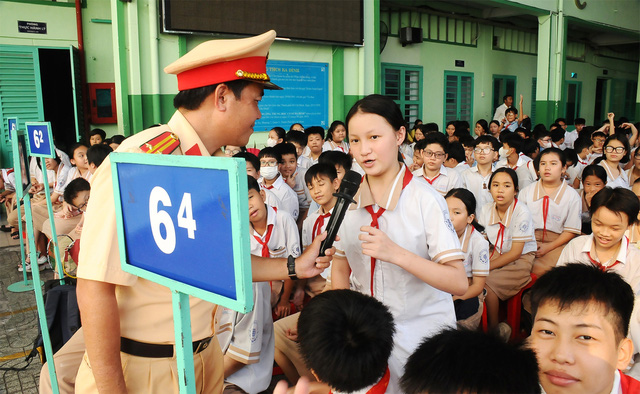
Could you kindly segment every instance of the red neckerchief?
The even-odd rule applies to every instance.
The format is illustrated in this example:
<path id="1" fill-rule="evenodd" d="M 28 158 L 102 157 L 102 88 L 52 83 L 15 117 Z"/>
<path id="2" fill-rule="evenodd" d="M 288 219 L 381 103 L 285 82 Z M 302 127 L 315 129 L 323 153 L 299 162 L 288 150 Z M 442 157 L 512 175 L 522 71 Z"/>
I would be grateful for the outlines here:
<path id="1" fill-rule="evenodd" d="M 590 252 L 587 252 L 587 255 L 591 262 L 602 271 L 604 272 L 612 268 L 621 262 L 618 260 L 615 261 L 612 265 L 607 267 L 607 266 L 602 265 L 601 263 L 597 261 L 591 256 Z"/>
<path id="2" fill-rule="evenodd" d="M 319 215 L 314 224 L 312 231 L 312 241 L 322 232 L 322 228 L 324 224 L 325 219 L 331 216 L 331 212 L 329 212 L 323 215 Z"/>
<path id="3" fill-rule="evenodd" d="M 431 180 L 429 180 L 423 173 L 423 177 L 431 186 L 436 180 L 437 179 L 440 177 L 441 173 L 438 174 L 438 175 Z"/>
<path id="4" fill-rule="evenodd" d="M 550 200 L 548 195 L 545 195 L 543 198 L 542 208 L 543 212 L 543 233 L 541 242 L 545 242 L 544 241 L 546 235 L 546 231 L 547 217 L 549 212 L 549 208 Z"/>
<path id="5" fill-rule="evenodd" d="M 490 259 L 491 259 L 497 248 L 497 243 L 499 238 L 500 240 L 500 255 L 503 253 L 504 235 L 506 227 L 501 223 L 503 222 L 499 222 L 500 229 L 499 230 L 496 239 L 496 244 L 494 244 L 494 249 L 491 254 Z M 514 213 L 518 200 L 516 197 L 514 200 L 514 207 L 512 212 L 511 215 Z"/>
<path id="6" fill-rule="evenodd" d="M 268 190 L 270 190 L 274 188 L 273 184 L 271 185 L 265 185 L 267 184 L 263 185 L 263 189 L 264 188 Z"/>
<path id="7" fill-rule="evenodd" d="M 372 219 L 371 226 L 375 228 L 379 229 L 378 220 L 382 214 L 387 210 L 381 207 L 380 207 L 377 212 L 373 212 L 373 206 L 370 205 L 365 207 L 365 208 L 370 215 Z M 371 288 L 371 295 L 374 295 L 373 285 L 374 281 L 374 274 L 376 263 L 376 259 L 373 257 L 371 257 L 371 280 L 370 284 Z M 413 177 L 410 171 L 405 167 L 405 172 L 403 180 L 402 190 L 407 186 Z"/>
<path id="8" fill-rule="evenodd" d="M 264 241 L 259 236 L 255 235 L 254 236 L 255 240 L 262 246 L 261 256 L 264 257 L 270 257 L 270 255 L 268 245 L 274 226 L 273 224 L 269 224 L 268 227 Z"/>
<path id="9" fill-rule="evenodd" d="M 632 377 L 624 374 L 619 370 L 620 378 L 620 388 L 622 393 L 625 394 L 637 393 L 640 392 L 640 382 Z"/>
<path id="10" fill-rule="evenodd" d="M 375 384 L 372 388 L 368 390 L 366 394 L 384 394 L 386 391 L 389 384 L 390 378 L 390 371 L 388 367 L 387 368 L 385 372 L 385 373 L 379 382 Z M 331 392 L 330 390 L 329 394 L 333 394 L 332 390 Z"/>

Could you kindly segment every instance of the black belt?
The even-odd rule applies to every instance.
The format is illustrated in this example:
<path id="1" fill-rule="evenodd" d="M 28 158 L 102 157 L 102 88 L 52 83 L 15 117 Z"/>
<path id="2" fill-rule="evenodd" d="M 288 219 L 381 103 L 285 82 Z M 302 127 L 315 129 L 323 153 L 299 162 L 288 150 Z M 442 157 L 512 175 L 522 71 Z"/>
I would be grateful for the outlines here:
<path id="1" fill-rule="evenodd" d="M 155 344 L 139 342 L 125 337 L 121 337 L 121 345 L 120 350 L 123 352 L 134 356 L 150 358 L 170 358 L 174 356 L 174 345 L 166 344 Z M 207 348 L 213 337 L 208 337 L 192 343 L 193 353 L 198 354 Z"/>

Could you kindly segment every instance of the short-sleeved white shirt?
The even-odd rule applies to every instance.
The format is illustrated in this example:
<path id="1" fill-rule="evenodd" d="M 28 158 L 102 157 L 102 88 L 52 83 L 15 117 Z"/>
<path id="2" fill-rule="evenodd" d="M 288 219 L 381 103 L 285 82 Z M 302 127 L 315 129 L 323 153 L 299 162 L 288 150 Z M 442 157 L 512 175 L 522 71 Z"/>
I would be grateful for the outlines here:
<path id="1" fill-rule="evenodd" d="M 308 214 L 303 223 L 301 240 L 303 249 L 307 248 L 313 241 L 317 235 L 325 231 L 333 210 L 332 208 L 328 213 L 325 213 L 321 206 L 318 210 Z M 330 272 L 330 266 L 320 274 L 323 278 L 327 279 L 327 277 Z"/>
<path id="2" fill-rule="evenodd" d="M 300 210 L 304 209 L 308 209 L 311 201 L 310 193 L 309 192 L 305 180 L 306 169 L 298 169 L 294 175 L 295 179 L 295 184 L 293 189 L 297 196 L 299 207 Z"/>
<path id="3" fill-rule="evenodd" d="M 630 189 L 629 180 L 628 176 L 624 169 L 619 165 L 619 171 L 620 173 L 615 179 L 608 164 L 607 165 L 604 159 L 598 164 L 604 168 L 607 174 L 607 182 L 606 186 L 613 188 L 620 187 Z"/>
<path id="4" fill-rule="evenodd" d="M 457 171 L 448 168 L 444 166 L 441 166 L 439 174 L 432 179 L 428 179 L 425 175 L 424 166 L 419 169 L 413 171 L 413 175 L 419 179 L 423 180 L 430 185 L 443 196 L 446 195 L 449 190 L 462 187 L 462 181 L 461 177 Z"/>
<path id="5" fill-rule="evenodd" d="M 1 171 L 3 183 L 4 183 L 4 189 L 8 191 L 15 191 L 15 174 L 13 169 L 2 169 Z"/>
<path id="6" fill-rule="evenodd" d="M 224 307 L 218 306 L 215 315 L 215 333 L 223 353 L 233 359 L 246 365 L 225 379 L 225 382 L 235 384 L 248 393 L 258 393 L 267 389 L 270 383 L 273 370 L 273 364 L 275 344 L 275 338 L 273 334 L 273 323 L 270 302 L 270 290 L 268 282 L 253 282 L 253 289 L 254 309 L 246 314 L 240 313 Z"/>
<path id="7" fill-rule="evenodd" d="M 537 251 L 537 246 L 531 214 L 525 203 L 515 200 L 508 209 L 503 220 L 500 220 L 496 207 L 495 202 L 483 206 L 478 214 L 477 219 L 480 224 L 484 226 L 488 240 L 494 247 L 497 252 L 503 254 L 511 250 L 512 242 L 525 242 L 522 254 Z M 501 234 L 500 227 L 501 222 L 505 227 L 503 234 Z"/>
<path id="8" fill-rule="evenodd" d="M 265 193 L 265 203 L 269 206 L 273 207 L 277 209 L 282 209 L 282 203 L 278 197 L 270 190 L 266 189 L 262 189 Z"/>
<path id="9" fill-rule="evenodd" d="M 358 238 L 361 226 L 370 226 L 373 220 L 365 207 L 372 206 L 375 211 L 381 207 L 387 209 L 378 220 L 379 227 L 392 241 L 411 252 L 440 264 L 464 259 L 457 235 L 449 218 L 447 203 L 436 190 L 409 174 L 407 167 L 403 166 L 383 198 L 380 206 L 376 205 L 365 177 L 355 197 L 356 204 L 351 206 L 338 233 L 340 240 L 336 242 L 337 256 L 346 256 L 352 270 L 353 282 L 357 284 L 356 290 L 368 295 L 372 294 L 371 285 L 373 281 L 373 295 L 390 309 L 396 322 L 396 332 L 392 354 L 389 364 L 393 381 L 402 375 L 405 362 L 421 342 L 422 338 L 433 335 L 444 327 L 454 327 L 456 321 L 451 294 L 438 290 L 396 265 L 378 260 L 372 275 L 371 257 L 362 254 L 362 242 Z M 405 188 L 403 183 L 409 178 Z"/>
<path id="10" fill-rule="evenodd" d="M 488 276 L 490 269 L 489 242 L 471 225 L 467 225 L 467 226 L 460 242 L 465 258 L 463 262 L 467 276 L 470 278 L 474 276 Z"/>
<path id="11" fill-rule="evenodd" d="M 547 196 L 542 185 L 542 181 L 537 181 L 519 192 L 519 201 L 526 204 L 532 215 L 534 229 L 551 231 L 558 234 L 567 231 L 579 235 L 581 232 L 581 213 L 582 203 L 579 195 L 572 187 L 568 186 L 566 182 L 562 182 L 560 186 L 553 196 Z M 545 207 L 545 197 L 548 197 L 548 208 L 546 218 L 546 228 L 544 219 Z"/>
<path id="12" fill-rule="evenodd" d="M 578 162 L 574 165 L 568 168 L 567 172 L 569 176 L 569 184 L 572 186 L 576 178 L 577 179 L 582 180 L 582 173 L 585 167 L 588 165 L 586 160 L 583 161 L 582 159 L 578 158 Z"/>
<path id="13" fill-rule="evenodd" d="M 336 143 L 330 140 L 328 140 L 323 143 L 323 147 L 322 148 L 323 152 L 328 151 L 339 151 L 345 153 L 349 153 L 349 144 L 345 141 L 340 142 L 342 143 Z"/>
<path id="14" fill-rule="evenodd" d="M 306 172 L 307 169 L 311 167 L 313 163 L 311 158 L 308 157 L 303 155 L 299 155 L 297 160 L 297 164 L 298 170 L 302 170 Z"/>
<path id="15" fill-rule="evenodd" d="M 565 131 L 564 140 L 564 144 L 566 148 L 570 148 L 573 149 L 575 141 L 578 139 L 579 135 L 578 131 L 575 129 L 571 131 Z"/>
<path id="16" fill-rule="evenodd" d="M 462 161 L 464 162 L 461 162 L 452 169 L 459 173 L 459 175 L 462 175 L 463 173 L 471 168 L 467 162 L 466 161 Z"/>
<path id="17" fill-rule="evenodd" d="M 537 174 L 532 160 L 528 156 L 521 154 L 519 154 L 518 160 L 515 166 L 512 168 L 516 173 L 518 177 L 518 185 L 520 191 L 538 179 Z M 495 169 L 506 167 L 511 168 L 508 164 L 508 159 L 501 159 L 495 164 Z"/>
<path id="18" fill-rule="evenodd" d="M 463 182 L 463 187 L 471 191 L 476 199 L 476 204 L 477 210 L 486 204 L 495 202 L 490 192 L 489 186 L 489 182 L 492 172 L 483 177 L 479 172 L 477 166 L 468 169 L 461 175 Z"/>
<path id="19" fill-rule="evenodd" d="M 272 185 L 268 187 L 265 185 L 264 178 L 261 177 L 258 181 L 260 185 L 261 189 L 265 189 L 271 191 L 277 196 L 281 203 L 281 209 L 287 211 L 296 221 L 299 214 L 299 206 L 297 194 L 284 180 L 281 175 L 279 175 Z"/>

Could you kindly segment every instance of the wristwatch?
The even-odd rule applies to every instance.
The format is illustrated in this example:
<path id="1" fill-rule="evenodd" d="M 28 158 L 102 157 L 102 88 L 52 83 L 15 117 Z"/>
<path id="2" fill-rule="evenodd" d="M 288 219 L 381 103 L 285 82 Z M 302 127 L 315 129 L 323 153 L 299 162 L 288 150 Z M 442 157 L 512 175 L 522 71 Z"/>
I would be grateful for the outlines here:
<path id="1" fill-rule="evenodd" d="M 287 265 L 289 279 L 293 280 L 297 280 L 298 278 L 296 274 L 295 267 L 295 259 L 296 258 L 291 255 L 288 256 Z"/>

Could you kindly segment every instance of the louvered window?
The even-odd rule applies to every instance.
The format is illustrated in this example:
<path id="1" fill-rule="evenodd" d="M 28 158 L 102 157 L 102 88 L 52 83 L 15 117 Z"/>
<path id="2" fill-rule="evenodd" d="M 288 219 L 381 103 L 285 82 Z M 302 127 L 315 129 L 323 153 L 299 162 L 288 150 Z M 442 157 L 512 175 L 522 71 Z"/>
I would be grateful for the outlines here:
<path id="1" fill-rule="evenodd" d="M 444 123 L 457 120 L 464 120 L 473 126 L 472 112 L 473 114 L 473 73 L 467 73 L 445 71 L 445 90 L 444 95 L 445 99 L 444 118 Z"/>
<path id="2" fill-rule="evenodd" d="M 410 66 L 394 64 L 382 64 L 382 71 L 383 78 L 382 89 L 383 94 L 393 99 L 399 106 L 404 116 L 405 120 L 409 125 L 413 125 L 416 119 L 420 119 L 422 112 L 422 67 Z"/>

